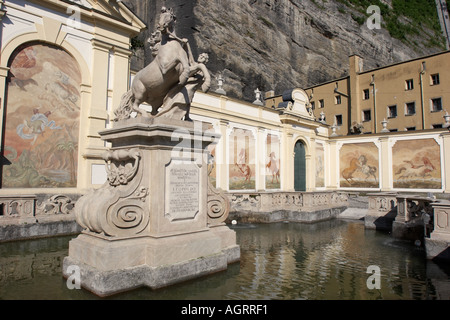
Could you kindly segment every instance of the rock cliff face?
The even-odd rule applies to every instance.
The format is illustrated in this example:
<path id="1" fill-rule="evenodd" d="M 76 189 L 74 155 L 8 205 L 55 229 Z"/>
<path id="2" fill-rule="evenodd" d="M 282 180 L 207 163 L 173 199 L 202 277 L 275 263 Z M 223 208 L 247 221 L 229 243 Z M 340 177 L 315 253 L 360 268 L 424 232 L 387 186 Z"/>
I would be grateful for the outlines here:
<path id="1" fill-rule="evenodd" d="M 123 0 L 127 5 L 148 24 L 148 30 L 138 38 L 144 42 L 144 56 L 141 67 L 151 61 L 151 57 L 146 40 L 150 33 L 154 31 L 161 6 L 172 7 L 177 15 L 177 35 L 189 39 L 194 55 L 204 52 L 209 54 L 210 59 L 208 66 L 213 78 L 222 73 L 225 80 L 224 88 L 230 96 L 250 101 L 255 99 L 254 89 L 258 88 L 262 91 L 274 90 L 277 94 L 294 87 L 306 87 L 343 76 L 348 73 L 348 57 L 354 53 L 364 57 L 364 69 L 369 69 L 433 53 L 443 49 L 436 47 L 430 49 L 416 40 L 413 48 L 391 37 L 385 28 L 370 30 L 365 23 L 359 24 L 352 16 L 356 11 L 335 0 L 188 0 Z M 217 82 L 213 81 L 211 91 L 217 89 Z M 382 1 L 390 5 L 390 0 Z"/>

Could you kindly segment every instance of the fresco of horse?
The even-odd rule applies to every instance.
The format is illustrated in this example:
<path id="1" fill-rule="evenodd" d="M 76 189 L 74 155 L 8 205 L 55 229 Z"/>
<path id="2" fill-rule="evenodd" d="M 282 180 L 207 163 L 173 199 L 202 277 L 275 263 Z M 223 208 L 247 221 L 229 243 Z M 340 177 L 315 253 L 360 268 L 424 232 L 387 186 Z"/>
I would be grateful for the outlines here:
<path id="1" fill-rule="evenodd" d="M 373 143 L 351 143 L 343 145 L 340 151 L 340 187 L 365 188 L 379 188 L 379 158 L 377 146 Z"/>

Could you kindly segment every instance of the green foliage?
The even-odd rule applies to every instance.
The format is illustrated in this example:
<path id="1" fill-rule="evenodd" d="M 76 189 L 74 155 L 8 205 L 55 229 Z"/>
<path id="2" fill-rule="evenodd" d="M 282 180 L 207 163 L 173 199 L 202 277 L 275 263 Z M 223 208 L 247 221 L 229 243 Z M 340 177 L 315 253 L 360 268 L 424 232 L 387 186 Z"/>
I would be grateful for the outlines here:
<path id="1" fill-rule="evenodd" d="M 356 21 L 359 25 L 363 25 L 365 23 L 366 19 L 365 17 L 358 16 L 352 13 L 351 15 L 352 19 Z"/>
<path id="2" fill-rule="evenodd" d="M 336 0 L 336 1 L 354 9 L 362 13 L 365 17 L 369 16 L 366 11 L 370 5 L 376 5 L 380 8 L 382 20 L 382 26 L 387 29 L 391 36 L 405 42 L 409 42 L 408 35 L 414 35 L 425 34 L 429 36 L 425 44 L 429 46 L 445 46 L 441 34 L 441 28 L 437 13 L 435 0 L 392 0 L 392 8 L 379 0 Z M 352 14 L 352 18 L 360 25 L 362 25 L 360 16 Z M 425 32 L 426 29 L 430 30 L 434 33 Z"/>
<path id="3" fill-rule="evenodd" d="M 441 31 L 440 26 L 438 18 L 435 0 L 393 0 L 393 11 L 394 15 L 398 16 L 402 15 L 412 20 L 414 26 L 426 26 L 431 29 L 435 31 Z"/>

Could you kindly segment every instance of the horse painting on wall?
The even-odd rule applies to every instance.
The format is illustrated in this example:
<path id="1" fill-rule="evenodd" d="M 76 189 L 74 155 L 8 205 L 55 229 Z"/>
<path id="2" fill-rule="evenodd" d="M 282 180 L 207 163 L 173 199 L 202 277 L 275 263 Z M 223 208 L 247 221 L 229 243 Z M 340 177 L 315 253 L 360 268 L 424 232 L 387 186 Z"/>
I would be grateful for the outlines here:
<path id="1" fill-rule="evenodd" d="M 234 128 L 229 137 L 229 190 L 252 190 L 256 188 L 255 179 L 255 139 L 252 132 L 249 130 Z"/>
<path id="2" fill-rule="evenodd" d="M 280 189 L 280 157 L 279 159 L 280 151 L 280 140 L 278 136 L 272 134 L 268 134 L 266 142 L 266 146 L 267 154 L 265 168 L 266 166 L 266 176 L 265 174 L 266 179 L 265 184 L 266 182 L 266 189 Z"/>
<path id="3" fill-rule="evenodd" d="M 397 141 L 393 147 L 392 151 L 393 157 L 393 188 L 422 189 L 442 189 L 440 152 L 440 147 L 434 139 L 421 139 L 419 140 L 407 140 Z"/>
<path id="4" fill-rule="evenodd" d="M 379 154 L 378 147 L 373 143 L 350 143 L 343 145 L 340 151 L 340 187 L 359 188 L 379 188 Z"/>

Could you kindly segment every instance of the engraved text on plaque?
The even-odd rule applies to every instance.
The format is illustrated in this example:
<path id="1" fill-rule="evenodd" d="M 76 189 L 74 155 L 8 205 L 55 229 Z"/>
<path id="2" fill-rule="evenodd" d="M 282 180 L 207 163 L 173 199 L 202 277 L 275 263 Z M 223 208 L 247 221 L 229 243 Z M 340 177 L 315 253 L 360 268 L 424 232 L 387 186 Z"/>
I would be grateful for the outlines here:
<path id="1" fill-rule="evenodd" d="M 166 190 L 165 209 L 166 217 L 171 221 L 189 219 L 194 219 L 199 210 L 199 181 L 200 169 L 194 162 L 172 160 L 166 168 L 166 173 L 165 182 Z"/>

